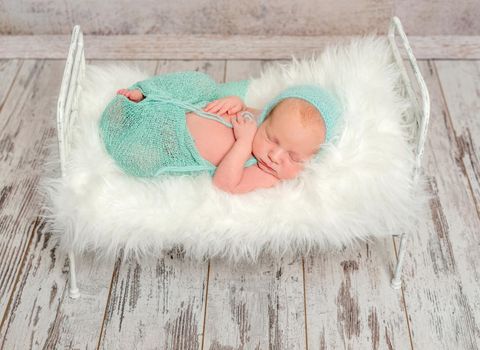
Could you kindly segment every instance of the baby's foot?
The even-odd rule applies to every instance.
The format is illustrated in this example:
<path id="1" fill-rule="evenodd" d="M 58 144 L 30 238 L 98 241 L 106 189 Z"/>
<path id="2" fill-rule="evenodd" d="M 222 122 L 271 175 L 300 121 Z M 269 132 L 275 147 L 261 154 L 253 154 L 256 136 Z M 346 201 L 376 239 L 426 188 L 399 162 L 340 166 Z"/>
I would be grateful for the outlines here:
<path id="1" fill-rule="evenodd" d="M 144 97 L 141 91 L 139 90 L 135 90 L 121 89 L 117 91 L 117 94 L 120 94 L 126 97 L 130 100 L 134 102 L 138 102 L 144 99 Z"/>

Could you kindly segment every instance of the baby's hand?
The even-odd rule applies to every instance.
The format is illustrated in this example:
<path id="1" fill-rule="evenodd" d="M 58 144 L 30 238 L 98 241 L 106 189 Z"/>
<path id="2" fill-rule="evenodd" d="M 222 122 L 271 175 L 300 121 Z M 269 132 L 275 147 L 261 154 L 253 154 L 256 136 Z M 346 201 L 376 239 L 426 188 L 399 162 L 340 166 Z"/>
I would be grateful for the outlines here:
<path id="1" fill-rule="evenodd" d="M 204 108 L 205 112 L 215 113 L 219 115 L 231 116 L 245 109 L 246 107 L 242 100 L 236 96 L 227 96 L 229 97 L 222 98 L 214 101 L 208 104 Z"/>
<path id="2" fill-rule="evenodd" d="M 139 90 L 135 90 L 121 89 L 117 91 L 117 94 L 120 94 L 126 97 L 130 100 L 134 102 L 138 102 L 144 99 L 144 97 L 141 91 Z"/>
<path id="3" fill-rule="evenodd" d="M 234 134 L 236 141 L 241 140 L 251 145 L 257 130 L 257 125 L 256 120 L 246 117 L 242 116 L 242 111 L 235 116 L 231 118 Z"/>

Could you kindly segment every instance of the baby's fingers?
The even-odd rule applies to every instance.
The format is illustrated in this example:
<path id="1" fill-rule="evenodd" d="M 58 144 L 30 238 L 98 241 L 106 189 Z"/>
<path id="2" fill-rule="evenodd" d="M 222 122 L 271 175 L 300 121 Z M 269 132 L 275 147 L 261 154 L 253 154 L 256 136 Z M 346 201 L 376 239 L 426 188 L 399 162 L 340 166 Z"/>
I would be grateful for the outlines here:
<path id="1" fill-rule="evenodd" d="M 208 104 L 203 108 L 204 111 L 208 111 L 213 105 L 213 102 Z"/>
<path id="2" fill-rule="evenodd" d="M 221 108 L 220 110 L 219 108 L 218 114 L 220 114 L 220 115 L 225 113 L 230 110 L 231 106 L 228 104 L 223 104 Z"/>
<path id="3" fill-rule="evenodd" d="M 214 109 L 218 107 L 221 102 L 222 101 L 216 100 L 212 102 L 206 105 L 207 106 L 203 109 L 208 112 L 208 111 L 212 111 Z"/>
<path id="4" fill-rule="evenodd" d="M 247 121 L 242 115 L 238 114 L 236 116 L 231 119 L 235 119 L 239 125 L 247 124 L 246 123 Z"/>
<path id="5" fill-rule="evenodd" d="M 212 113 L 216 113 L 222 108 L 223 104 L 219 104 L 221 105 L 217 105 L 213 106 L 207 110 L 205 111 Z"/>
<path id="6" fill-rule="evenodd" d="M 242 106 L 241 105 L 237 105 L 235 106 L 234 106 L 228 110 L 228 113 L 231 114 L 235 114 L 242 110 Z"/>

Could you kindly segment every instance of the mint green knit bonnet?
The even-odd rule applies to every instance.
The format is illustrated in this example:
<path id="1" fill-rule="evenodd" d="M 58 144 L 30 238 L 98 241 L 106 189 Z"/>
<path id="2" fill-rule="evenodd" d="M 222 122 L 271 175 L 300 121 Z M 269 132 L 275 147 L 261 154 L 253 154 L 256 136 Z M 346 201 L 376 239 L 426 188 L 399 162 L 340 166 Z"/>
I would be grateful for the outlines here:
<path id="1" fill-rule="evenodd" d="M 334 135 L 337 127 L 338 127 L 343 110 L 343 108 L 338 99 L 329 91 L 317 85 L 296 85 L 288 88 L 283 91 L 267 104 L 263 110 L 257 122 L 258 126 L 262 123 L 273 108 L 282 100 L 289 98 L 299 98 L 305 100 L 317 108 L 323 117 L 326 128 L 326 135 L 325 142 L 328 142 Z"/>

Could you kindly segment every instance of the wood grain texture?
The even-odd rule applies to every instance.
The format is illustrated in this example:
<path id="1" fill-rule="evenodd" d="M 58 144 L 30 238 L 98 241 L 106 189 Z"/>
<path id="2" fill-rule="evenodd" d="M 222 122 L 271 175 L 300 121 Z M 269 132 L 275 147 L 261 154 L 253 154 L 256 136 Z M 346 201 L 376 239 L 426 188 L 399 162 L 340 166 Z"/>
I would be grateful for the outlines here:
<path id="1" fill-rule="evenodd" d="M 480 6 L 478 0 L 462 0 L 458 1 L 442 0 L 417 1 L 413 0 L 396 0 L 394 14 L 400 18 L 407 30 L 407 34 L 416 35 L 450 35 L 454 34 L 469 35 L 478 35 L 480 32 Z"/>
<path id="2" fill-rule="evenodd" d="M 464 203 L 469 206 L 467 211 L 457 207 L 454 215 L 461 214 L 469 216 L 465 223 L 469 229 L 462 232 L 460 239 L 455 239 L 452 249 L 457 254 L 456 264 L 462 279 L 463 289 L 460 294 L 464 294 L 464 299 L 459 300 L 466 313 L 470 324 L 462 330 L 465 338 L 465 343 L 474 348 L 480 344 L 480 269 L 478 265 L 480 246 L 480 151 L 479 137 L 480 133 L 480 66 L 477 62 L 461 61 L 455 62 L 439 61 L 434 64 L 441 83 L 443 97 L 448 108 L 448 114 L 457 146 L 455 161 L 458 169 L 461 173 L 462 184 L 467 188 L 468 199 Z"/>
<path id="3" fill-rule="evenodd" d="M 122 261 L 114 273 L 114 278 L 112 282 L 110 299 L 108 303 L 105 319 L 103 323 L 99 347 L 106 349 L 132 349 L 137 347 L 152 349 L 199 349 L 202 344 L 207 285 L 208 263 L 198 263 L 185 258 L 181 252 L 172 251 L 157 259 L 148 259 L 142 264 L 132 261 Z M 175 71 L 190 70 L 198 70 L 207 73 L 219 82 L 224 80 L 225 63 L 221 61 L 212 62 L 206 61 L 165 61 L 157 63 L 156 74 Z"/>
<path id="4" fill-rule="evenodd" d="M 209 277 L 208 300 L 206 316 L 204 349 L 305 349 L 306 342 L 302 264 L 302 258 L 290 258 L 277 261 L 264 256 L 255 264 L 242 263 L 234 266 L 220 259 L 212 259 Z"/>
<path id="5" fill-rule="evenodd" d="M 147 259 L 141 263 L 133 262 L 123 262 L 116 268 L 109 301 L 98 347 L 105 349 L 132 349 L 136 348 L 149 349 L 199 349 L 202 340 L 207 269 L 208 263 L 201 264 L 184 259 L 183 253 L 176 251 L 172 251 L 157 259 Z"/>
<path id="6" fill-rule="evenodd" d="M 5 312 L 5 321 L 2 326 L 0 337 L 3 339 L 0 348 L 5 349 L 28 349 L 41 347 L 46 344 L 55 344 L 55 339 L 50 338 L 50 334 L 59 334 L 53 329 L 61 322 L 56 317 L 66 290 L 67 282 L 67 272 L 65 264 L 65 256 L 57 254 L 57 245 L 55 241 L 50 239 L 50 234 L 43 230 L 45 223 L 39 219 L 29 232 L 32 238 L 28 252 L 22 265 L 22 270 L 15 288 L 10 309 Z"/>
<path id="7" fill-rule="evenodd" d="M 85 51 L 87 58 L 94 59 L 201 59 L 205 60 L 222 59 L 236 60 L 269 59 L 290 59 L 292 54 L 298 57 L 308 57 L 313 53 L 319 53 L 328 45 L 347 41 L 354 37 L 348 36 L 288 36 L 234 35 L 230 36 L 222 35 L 123 35 L 107 36 L 85 35 Z M 41 59 L 66 59 L 71 35 L 36 35 L 34 36 L 0 36 L 0 58 L 9 59 L 28 59 L 32 58 Z M 408 36 L 416 59 L 480 59 L 480 36 Z"/>
<path id="8" fill-rule="evenodd" d="M 412 341 L 415 349 L 477 349 L 479 342 L 478 316 L 480 312 L 480 290 L 478 282 L 479 237 L 478 232 L 480 225 L 468 180 L 462 170 L 464 161 L 456 136 L 458 132 L 452 122 L 455 117 L 449 113 L 436 72 L 435 65 L 431 62 L 421 62 L 420 68 L 425 79 L 430 93 L 432 108 L 428 135 L 423 164 L 432 196 L 430 201 L 431 219 L 410 238 L 405 259 L 404 276 L 405 281 L 404 296 L 409 323 L 412 331 Z"/>
<path id="9" fill-rule="evenodd" d="M 395 253 L 392 238 L 375 241 L 375 244 L 363 244 L 338 250 L 321 251 L 309 255 L 305 260 L 305 280 L 308 340 L 310 349 L 409 349 L 411 344 L 407 321 L 404 316 L 404 306 L 401 291 L 392 289 L 390 283 L 396 263 Z"/>
<path id="10" fill-rule="evenodd" d="M 299 2 L 293 2 L 286 0 L 278 0 L 274 2 L 259 2 L 251 0 L 221 2 L 210 0 L 195 1 L 161 2 L 153 0 L 144 0 L 141 5 L 127 0 L 107 1 L 72 1 L 50 0 L 39 2 L 31 0 L 18 2 L 14 0 L 0 0 L 0 34 L 66 34 L 74 24 L 80 23 L 88 34 L 230 34 L 288 34 L 292 35 L 331 34 L 345 34 L 362 33 L 369 30 L 385 30 L 393 9 L 393 0 L 358 0 L 354 2 L 346 0 L 303 0 Z"/>
<path id="11" fill-rule="evenodd" d="M 0 233 L 0 310 L 4 315 L 17 274 L 31 237 L 31 229 L 37 224 L 38 205 L 34 200 L 38 200 L 35 191 L 41 172 L 41 163 L 46 157 L 42 148 L 45 143 L 53 137 L 53 128 L 44 128 L 48 117 L 35 108 L 44 108 L 47 112 L 52 110 L 45 99 L 39 102 L 38 91 L 46 86 L 51 81 L 40 82 L 40 79 L 45 78 L 45 74 L 51 74 L 43 61 L 8 62 L 4 67 L 5 71 L 2 93 L 5 99 L 0 112 Z M 32 99 L 39 105 L 35 106 L 30 103 Z M 43 132 L 36 132 L 32 129 L 39 129 Z M 37 98 L 33 99 L 36 94 Z"/>
<path id="12" fill-rule="evenodd" d="M 459 148 L 459 153 L 457 159 L 457 163 L 461 170 L 463 175 L 468 179 L 468 184 L 471 190 L 478 216 L 480 217 L 480 145 L 479 137 L 480 133 L 480 66 L 478 61 L 460 61 L 456 62 L 442 61 L 436 61 L 435 65 L 442 86 L 442 90 L 454 130 L 455 138 Z"/>
<path id="13" fill-rule="evenodd" d="M 0 108 L 0 112 L 11 90 L 12 84 L 16 77 L 19 69 L 21 65 L 22 61 L 18 60 L 0 60 Z"/>
<path id="14" fill-rule="evenodd" d="M 477 0 L 461 0 L 457 1 L 437 0 L 422 2 L 411 0 L 360 0 L 353 2 L 345 0 L 303 0 L 295 2 L 280 0 L 273 2 L 256 2 L 252 0 L 245 0 L 237 2 L 221 2 L 210 0 L 193 2 L 181 1 L 172 3 L 144 0 L 141 6 L 134 2 L 123 0 L 98 2 L 94 1 L 71 1 L 51 0 L 39 2 L 31 1 L 0 0 L 0 34 L 66 34 L 74 24 L 81 24 L 89 34 L 258 34 L 319 35 L 335 35 L 358 34 L 373 30 L 384 31 L 390 17 L 394 14 L 400 17 L 409 33 L 416 35 L 446 35 L 450 34 L 475 35 L 480 34 L 480 7 Z"/>
<path id="15" fill-rule="evenodd" d="M 44 230 L 45 223 L 42 217 L 41 198 L 36 188 L 44 170 L 43 165 L 49 156 L 47 145 L 55 140 L 55 103 L 58 92 L 53 86 L 58 86 L 63 69 L 63 61 L 24 61 L 11 88 L 9 96 L 0 112 L 0 142 L 3 146 L 0 173 L 2 189 L 2 206 L 0 210 L 1 234 L 0 238 L 2 262 L 0 269 L 2 278 L 1 301 L 2 321 L 0 328 L 1 348 L 29 348 L 38 344 L 44 344 L 49 336 L 48 328 L 54 321 L 66 281 L 62 271 L 65 260 L 57 256 L 55 245 Z"/>

